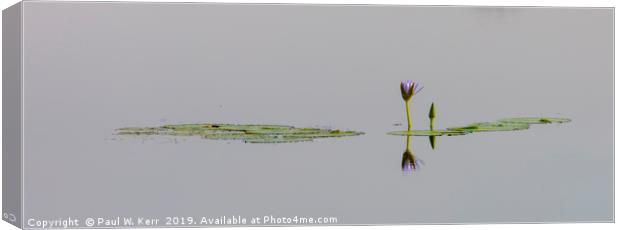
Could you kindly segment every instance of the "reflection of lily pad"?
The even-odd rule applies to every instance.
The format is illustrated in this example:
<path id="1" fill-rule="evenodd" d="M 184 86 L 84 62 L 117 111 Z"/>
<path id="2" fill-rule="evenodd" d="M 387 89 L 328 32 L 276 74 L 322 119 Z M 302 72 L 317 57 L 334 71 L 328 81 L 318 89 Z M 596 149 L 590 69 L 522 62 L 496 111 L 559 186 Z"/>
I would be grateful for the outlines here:
<path id="1" fill-rule="evenodd" d="M 458 135 L 463 135 L 468 133 L 467 131 L 455 130 L 412 130 L 408 131 L 404 130 L 406 131 L 394 131 L 387 133 L 391 135 L 410 136 L 441 136 L 445 135 L 449 136 Z"/>
<path id="2" fill-rule="evenodd" d="M 207 139 L 222 140 L 242 140 L 248 143 L 284 143 L 289 142 L 312 141 L 313 139 L 320 138 L 351 136 L 364 134 L 362 132 L 350 131 L 345 131 L 333 129 L 309 128 L 297 128 L 292 126 L 276 125 L 248 125 L 226 124 L 180 124 L 178 125 L 166 125 L 158 127 L 151 127 L 141 128 L 137 127 L 123 128 L 117 130 L 117 134 L 122 135 L 160 135 L 183 136 L 200 136 Z"/>

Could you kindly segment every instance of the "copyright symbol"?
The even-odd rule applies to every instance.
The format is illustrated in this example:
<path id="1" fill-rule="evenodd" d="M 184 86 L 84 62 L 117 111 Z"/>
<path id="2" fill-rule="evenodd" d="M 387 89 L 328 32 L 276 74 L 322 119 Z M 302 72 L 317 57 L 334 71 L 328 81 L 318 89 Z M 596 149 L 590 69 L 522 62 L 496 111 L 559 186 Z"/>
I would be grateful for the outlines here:
<path id="1" fill-rule="evenodd" d="M 85 221 L 86 226 L 90 227 L 94 226 L 94 222 L 95 222 L 93 218 L 87 218 Z"/>

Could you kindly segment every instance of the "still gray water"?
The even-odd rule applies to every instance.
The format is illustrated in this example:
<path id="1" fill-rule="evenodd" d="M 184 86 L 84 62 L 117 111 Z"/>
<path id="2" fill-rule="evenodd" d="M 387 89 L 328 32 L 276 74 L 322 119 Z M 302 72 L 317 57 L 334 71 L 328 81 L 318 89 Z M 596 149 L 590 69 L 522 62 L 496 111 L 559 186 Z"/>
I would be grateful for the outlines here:
<path id="1" fill-rule="evenodd" d="M 338 217 L 338 224 L 470 223 L 493 222 L 608 222 L 613 221 L 613 8 L 348 6 L 127 3 L 79 3 L 25 2 L 29 13 L 24 16 L 25 153 L 25 218 L 141 216 L 145 217 L 188 216 L 279 216 Z M 137 136 L 114 136 L 117 128 L 208 122 L 242 124 L 277 124 L 361 131 L 365 135 L 280 144 L 248 144 L 241 141 L 208 140 L 197 137 Z M 425 88 L 411 100 L 413 128 L 428 128 L 427 110 L 433 101 L 436 108 L 435 128 L 444 128 L 509 117 L 531 116 L 570 117 L 571 123 L 538 125 L 522 131 L 478 133 L 451 137 L 437 137 L 435 150 L 430 147 L 427 137 L 411 137 L 411 151 L 420 164 L 411 175 L 400 169 L 407 138 L 386 133 L 407 128 L 399 84 L 404 78 L 420 82 Z"/>

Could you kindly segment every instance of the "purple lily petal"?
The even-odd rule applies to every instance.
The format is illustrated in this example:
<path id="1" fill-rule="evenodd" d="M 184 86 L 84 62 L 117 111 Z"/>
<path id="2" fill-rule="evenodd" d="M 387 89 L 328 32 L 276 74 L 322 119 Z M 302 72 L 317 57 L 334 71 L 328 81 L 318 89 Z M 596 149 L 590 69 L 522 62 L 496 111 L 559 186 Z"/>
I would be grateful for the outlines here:
<path id="1" fill-rule="evenodd" d="M 412 88 L 411 87 L 415 85 L 415 84 L 413 81 L 409 80 L 404 80 L 401 82 L 401 86 L 406 90 L 404 91 L 408 91 Z"/>
<path id="2" fill-rule="evenodd" d="M 418 92 L 419 92 L 425 87 L 422 86 L 421 88 L 417 89 L 416 90 L 415 92 L 414 90 L 414 94 L 418 94 Z"/>

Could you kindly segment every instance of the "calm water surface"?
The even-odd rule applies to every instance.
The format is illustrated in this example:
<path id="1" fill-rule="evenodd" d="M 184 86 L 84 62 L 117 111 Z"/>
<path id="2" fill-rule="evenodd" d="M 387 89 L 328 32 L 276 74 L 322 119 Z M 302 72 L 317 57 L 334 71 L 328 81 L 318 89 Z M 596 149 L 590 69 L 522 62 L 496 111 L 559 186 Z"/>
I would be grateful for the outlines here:
<path id="1" fill-rule="evenodd" d="M 25 197 L 26 217 L 207 216 L 279 216 L 338 217 L 338 224 L 364 224 L 612 221 L 613 212 L 613 68 L 613 9 L 581 8 L 407 7 L 171 4 L 26 4 L 33 11 L 25 17 L 25 82 L 26 190 Z M 276 124 L 358 130 L 366 135 L 286 144 L 246 144 L 239 141 L 217 141 L 191 137 L 137 137 L 113 135 L 115 128 L 201 122 Z M 426 128 L 428 107 L 435 101 L 437 112 L 436 129 L 515 116 L 551 116 L 572 118 L 572 123 L 532 126 L 528 131 L 481 133 L 452 137 L 438 137 L 433 151 L 426 137 L 412 137 L 411 150 L 419 164 L 411 174 L 400 169 L 407 138 L 385 134 L 390 131 L 404 129 L 405 113 L 398 85 L 403 78 L 421 82 L 426 87 L 412 102 L 414 128 Z"/>

